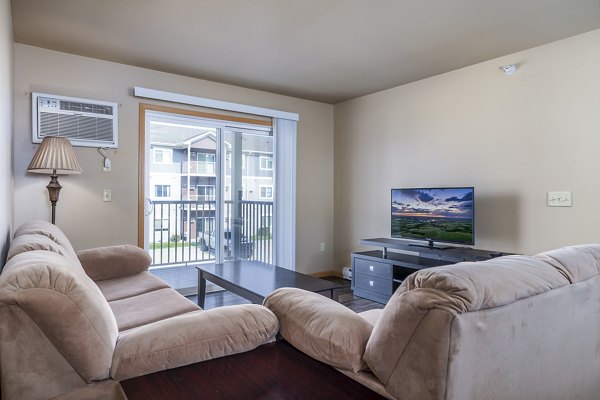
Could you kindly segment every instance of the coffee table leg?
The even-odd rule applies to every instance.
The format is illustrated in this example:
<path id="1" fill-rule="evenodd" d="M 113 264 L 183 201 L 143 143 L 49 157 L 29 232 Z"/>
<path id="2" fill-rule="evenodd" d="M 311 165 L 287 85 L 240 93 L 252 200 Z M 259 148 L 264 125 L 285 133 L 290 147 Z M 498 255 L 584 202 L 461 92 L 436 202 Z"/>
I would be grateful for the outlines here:
<path id="1" fill-rule="evenodd" d="M 205 303 L 206 287 L 206 280 L 203 276 L 202 270 L 199 269 L 198 272 L 198 305 L 202 308 L 204 308 Z"/>
<path id="2" fill-rule="evenodd" d="M 331 295 L 331 299 L 337 302 L 339 302 L 339 291 L 336 290 L 338 289 L 331 289 L 330 291 Z"/>

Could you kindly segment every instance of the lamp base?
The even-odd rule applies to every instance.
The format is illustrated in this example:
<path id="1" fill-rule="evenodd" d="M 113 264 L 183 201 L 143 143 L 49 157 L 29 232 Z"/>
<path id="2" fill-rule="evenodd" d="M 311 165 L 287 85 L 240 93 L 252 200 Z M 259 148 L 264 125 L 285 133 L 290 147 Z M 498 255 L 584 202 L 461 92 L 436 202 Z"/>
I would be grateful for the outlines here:
<path id="1" fill-rule="evenodd" d="M 50 183 L 46 187 L 49 193 L 49 199 L 51 203 L 52 213 L 52 224 L 55 224 L 55 210 L 59 197 L 59 193 L 62 187 L 58 181 L 58 174 L 57 176 L 55 170 L 51 177 Z"/>

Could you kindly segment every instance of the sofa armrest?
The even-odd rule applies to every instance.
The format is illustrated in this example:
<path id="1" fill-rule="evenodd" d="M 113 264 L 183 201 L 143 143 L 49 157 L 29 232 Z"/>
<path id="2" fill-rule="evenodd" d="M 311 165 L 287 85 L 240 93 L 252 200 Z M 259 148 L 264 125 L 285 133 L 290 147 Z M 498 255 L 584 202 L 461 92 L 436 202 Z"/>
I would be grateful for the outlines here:
<path id="1" fill-rule="evenodd" d="M 264 307 L 256 304 L 239 305 L 222 307 L 206 311 L 198 311 L 177 316 L 126 331 L 119 335 L 112 363 L 111 377 L 116 380 L 123 380 L 167 369 L 174 368 L 198 362 L 251 350 L 273 338 L 278 331 L 278 321 L 274 314 Z"/>
<path id="2" fill-rule="evenodd" d="M 330 299 L 315 293 L 295 288 L 283 288 L 275 291 L 265 298 L 263 304 L 275 314 L 280 321 L 280 335 L 302 352 L 320 361 L 341 369 L 357 372 L 368 368 L 363 358 L 364 350 L 373 328 L 371 324 L 357 314 L 346 307 Z"/>
<path id="3" fill-rule="evenodd" d="M 76 253 L 83 268 L 89 277 L 95 281 L 99 281 L 132 275 L 147 270 L 151 263 L 151 258 L 148 252 L 136 246 L 130 245 L 121 245 L 117 246 L 101 247 L 85 250 L 81 250 Z"/>

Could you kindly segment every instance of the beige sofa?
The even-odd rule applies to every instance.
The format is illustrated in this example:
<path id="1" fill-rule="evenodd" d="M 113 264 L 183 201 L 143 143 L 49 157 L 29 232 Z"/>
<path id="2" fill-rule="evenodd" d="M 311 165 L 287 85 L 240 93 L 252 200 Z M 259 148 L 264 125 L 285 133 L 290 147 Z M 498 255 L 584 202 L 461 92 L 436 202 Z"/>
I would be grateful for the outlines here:
<path id="1" fill-rule="evenodd" d="M 266 298 L 264 304 L 276 314 L 280 323 L 280 334 L 295 347 L 316 359 L 329 364 L 383 395 L 391 399 L 438 400 L 596 400 L 600 399 L 600 244 L 564 248 L 533 256 L 508 256 L 483 262 L 465 263 L 422 270 L 408 277 L 383 309 L 357 314 L 325 297 L 295 289 L 280 289 Z"/>
<path id="2" fill-rule="evenodd" d="M 134 246 L 115 246 L 75 252 L 63 232 L 50 223 L 35 221 L 22 225 L 16 232 L 10 246 L 7 262 L 0 276 L 0 377 L 2 398 L 6 400 L 19 399 L 108 399 L 125 397 L 118 381 L 157 371 L 250 350 L 272 339 L 277 332 L 278 322 L 272 312 L 260 305 L 241 305 L 204 311 L 147 271 L 150 261 L 149 254 Z"/>

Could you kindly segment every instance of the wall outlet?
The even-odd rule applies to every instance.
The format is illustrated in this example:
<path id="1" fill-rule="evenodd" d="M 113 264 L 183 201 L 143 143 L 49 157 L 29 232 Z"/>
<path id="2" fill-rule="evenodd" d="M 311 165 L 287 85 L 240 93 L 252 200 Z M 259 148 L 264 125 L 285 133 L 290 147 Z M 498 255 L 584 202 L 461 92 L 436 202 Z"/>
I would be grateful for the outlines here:
<path id="1" fill-rule="evenodd" d="M 325 252 L 326 250 L 326 244 L 325 242 L 321 242 L 320 245 L 320 250 L 321 252 Z"/>
<path id="2" fill-rule="evenodd" d="M 108 158 L 106 158 L 103 163 L 103 171 L 106 172 L 110 172 L 111 170 L 111 160 Z"/>
<path id="3" fill-rule="evenodd" d="M 108 202 L 112 201 L 112 193 L 111 189 L 104 189 L 103 192 L 103 200 L 104 202 Z"/>
<path id="4" fill-rule="evenodd" d="M 552 191 L 547 193 L 547 205 L 550 207 L 572 207 L 572 192 L 568 191 Z"/>

